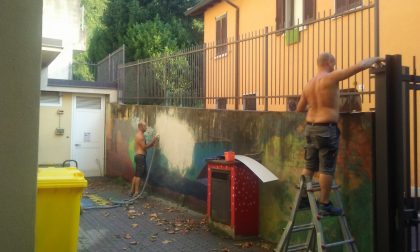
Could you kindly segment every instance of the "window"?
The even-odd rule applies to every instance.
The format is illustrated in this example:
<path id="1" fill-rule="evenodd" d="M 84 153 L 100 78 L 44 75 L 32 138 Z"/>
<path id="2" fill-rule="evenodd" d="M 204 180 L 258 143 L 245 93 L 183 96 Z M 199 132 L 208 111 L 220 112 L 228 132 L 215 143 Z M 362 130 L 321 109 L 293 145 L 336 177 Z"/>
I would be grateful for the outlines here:
<path id="1" fill-rule="evenodd" d="M 277 30 L 280 30 L 285 28 L 285 0 L 277 0 L 276 6 L 277 4 L 276 13 L 276 26 Z"/>
<path id="2" fill-rule="evenodd" d="M 308 22 L 312 21 L 316 19 L 316 0 L 304 0 L 304 5 L 303 9 L 304 11 L 303 20 L 305 23 Z"/>
<path id="3" fill-rule="evenodd" d="M 219 46 L 219 45 L 227 43 L 227 15 L 223 15 L 223 16 L 217 18 L 216 21 L 216 45 L 218 46 L 216 49 L 216 54 L 217 56 L 222 55 L 227 53 L 227 45 L 223 46 Z"/>
<path id="4" fill-rule="evenodd" d="M 100 110 L 101 108 L 101 97 L 91 97 L 77 96 L 76 99 L 76 108 L 79 109 L 96 109 Z"/>
<path id="5" fill-rule="evenodd" d="M 339 13 L 341 13 L 360 6 L 362 5 L 362 0 L 335 0 L 335 8 L 336 14 Z"/>
<path id="6" fill-rule="evenodd" d="M 40 105 L 43 106 L 57 106 L 57 107 L 61 106 L 61 95 L 59 92 L 45 91 L 41 91 L 40 101 Z"/>
<path id="7" fill-rule="evenodd" d="M 315 14 L 316 10 L 315 9 L 315 0 L 277 0 L 276 17 L 276 22 L 277 30 L 279 30 L 300 24 L 315 19 L 316 15 Z"/>

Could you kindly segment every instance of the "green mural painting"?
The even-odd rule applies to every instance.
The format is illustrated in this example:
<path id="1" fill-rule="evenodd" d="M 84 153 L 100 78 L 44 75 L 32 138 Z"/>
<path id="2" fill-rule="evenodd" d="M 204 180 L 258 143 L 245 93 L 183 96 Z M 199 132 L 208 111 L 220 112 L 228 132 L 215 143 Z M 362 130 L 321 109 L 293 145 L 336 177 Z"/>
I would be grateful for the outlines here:
<path id="1" fill-rule="evenodd" d="M 225 150 L 232 150 L 239 154 L 249 154 L 266 166 L 278 177 L 279 181 L 260 185 L 260 237 L 274 242 L 278 240 L 289 216 L 291 204 L 295 195 L 295 187 L 302 169 L 305 164 L 303 158 L 305 140 L 303 134 L 305 123 L 303 114 L 293 113 L 226 111 L 149 106 L 128 106 L 110 105 L 107 126 L 107 176 L 124 176 L 128 181 L 134 173 L 132 161 L 134 154 L 133 139 L 136 129 L 136 122 L 143 119 L 150 127 L 151 136 L 158 132 L 162 139 L 157 147 L 153 169 L 150 175 L 152 185 L 165 188 L 174 192 L 187 195 L 205 201 L 207 188 L 206 181 L 197 177 L 206 165 L 206 158 L 222 155 Z M 342 185 L 343 200 L 350 225 L 359 247 L 360 251 L 371 251 L 373 226 L 372 220 L 372 114 L 368 113 L 342 115 L 339 125 L 342 132 L 339 157 L 337 163 L 337 182 Z M 329 220 L 327 231 L 333 235 L 335 224 Z M 147 154 L 149 163 L 151 158 L 151 151 Z M 302 216 L 303 221 L 308 216 Z"/>

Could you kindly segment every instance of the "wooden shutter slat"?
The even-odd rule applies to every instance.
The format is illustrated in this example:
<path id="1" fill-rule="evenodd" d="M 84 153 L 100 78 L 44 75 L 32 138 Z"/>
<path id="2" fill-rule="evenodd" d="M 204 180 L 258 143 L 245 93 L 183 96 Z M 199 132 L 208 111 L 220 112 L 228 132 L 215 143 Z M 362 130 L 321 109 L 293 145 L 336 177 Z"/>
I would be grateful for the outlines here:
<path id="1" fill-rule="evenodd" d="M 285 0 L 277 0 L 277 4 L 276 13 L 277 11 L 276 19 L 277 29 L 284 29 L 285 27 Z"/>
<path id="2" fill-rule="evenodd" d="M 316 14 L 316 4 L 315 0 L 304 0 L 304 22 L 306 22 L 310 21 L 315 20 Z"/>

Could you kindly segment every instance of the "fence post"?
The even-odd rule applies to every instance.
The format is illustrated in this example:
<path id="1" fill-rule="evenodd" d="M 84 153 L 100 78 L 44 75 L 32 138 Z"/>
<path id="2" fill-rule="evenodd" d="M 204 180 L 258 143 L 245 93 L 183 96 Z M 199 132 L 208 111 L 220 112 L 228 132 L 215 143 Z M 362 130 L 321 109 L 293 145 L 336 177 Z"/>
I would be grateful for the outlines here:
<path id="1" fill-rule="evenodd" d="M 407 143 L 408 118 L 407 111 L 408 93 L 402 82 L 402 74 L 401 55 L 386 56 L 386 71 L 382 71 L 376 72 L 376 93 L 375 134 L 375 160 L 374 185 L 374 201 L 375 251 L 387 252 L 390 251 L 408 251 L 406 246 L 411 246 L 404 242 L 406 238 L 403 220 L 404 220 L 404 174 L 409 167 L 407 157 L 405 152 L 409 151 L 409 140 Z"/>
<path id="2" fill-rule="evenodd" d="M 140 92 L 139 83 L 140 75 L 139 77 L 140 73 L 140 62 L 141 61 L 137 60 L 137 83 L 136 81 L 137 86 L 137 90 L 136 95 L 137 93 L 136 102 L 137 100 L 137 105 L 139 105 L 139 100 Z"/>
<path id="3" fill-rule="evenodd" d="M 268 33 L 268 27 L 265 27 L 265 64 L 265 74 L 264 78 L 265 88 L 265 111 L 268 111 L 268 74 L 268 38 L 269 38 Z"/>
<path id="4" fill-rule="evenodd" d="M 111 54 L 109 54 L 108 57 L 108 80 L 109 82 L 113 81 L 111 79 Z"/>

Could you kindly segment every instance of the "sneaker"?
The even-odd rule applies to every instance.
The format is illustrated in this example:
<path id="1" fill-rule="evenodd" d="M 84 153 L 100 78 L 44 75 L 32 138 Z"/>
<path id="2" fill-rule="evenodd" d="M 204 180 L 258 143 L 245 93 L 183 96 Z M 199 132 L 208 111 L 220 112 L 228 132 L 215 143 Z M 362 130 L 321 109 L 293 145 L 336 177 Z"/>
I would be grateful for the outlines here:
<path id="1" fill-rule="evenodd" d="M 335 207 L 333 205 L 330 201 L 328 204 L 324 204 L 320 203 L 319 206 L 319 215 L 322 216 L 337 216 L 342 215 L 343 211 L 341 208 Z"/>

